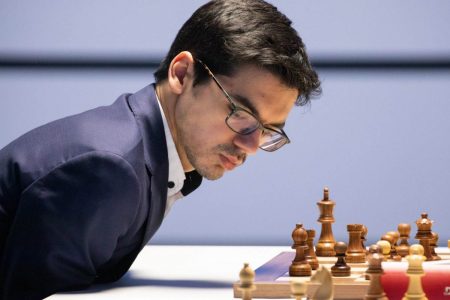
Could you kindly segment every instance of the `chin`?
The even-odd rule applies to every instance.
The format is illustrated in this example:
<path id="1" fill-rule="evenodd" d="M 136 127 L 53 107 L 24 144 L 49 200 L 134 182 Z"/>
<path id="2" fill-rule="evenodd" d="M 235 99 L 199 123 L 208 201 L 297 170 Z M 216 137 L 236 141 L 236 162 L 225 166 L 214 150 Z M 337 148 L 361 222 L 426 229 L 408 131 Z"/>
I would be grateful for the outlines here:
<path id="1" fill-rule="evenodd" d="M 209 180 L 215 180 L 219 179 L 224 175 L 225 171 L 223 167 L 219 166 L 216 166 L 212 168 L 208 168 L 197 167 L 196 170 L 201 176 Z"/>

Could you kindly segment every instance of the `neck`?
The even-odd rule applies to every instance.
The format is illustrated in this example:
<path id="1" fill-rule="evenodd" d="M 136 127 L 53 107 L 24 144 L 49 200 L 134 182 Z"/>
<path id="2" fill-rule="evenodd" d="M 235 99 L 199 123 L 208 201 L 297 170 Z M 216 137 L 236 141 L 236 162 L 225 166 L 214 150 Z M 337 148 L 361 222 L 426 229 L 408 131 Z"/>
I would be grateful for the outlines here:
<path id="1" fill-rule="evenodd" d="M 178 137 L 176 124 L 175 117 L 175 112 L 176 104 L 178 99 L 178 95 L 171 93 L 170 89 L 166 81 L 156 85 L 156 93 L 159 100 L 168 124 L 172 137 L 183 167 L 184 171 L 187 172 L 194 170 L 193 166 L 191 164 L 188 159 L 184 148 L 179 141 Z"/>

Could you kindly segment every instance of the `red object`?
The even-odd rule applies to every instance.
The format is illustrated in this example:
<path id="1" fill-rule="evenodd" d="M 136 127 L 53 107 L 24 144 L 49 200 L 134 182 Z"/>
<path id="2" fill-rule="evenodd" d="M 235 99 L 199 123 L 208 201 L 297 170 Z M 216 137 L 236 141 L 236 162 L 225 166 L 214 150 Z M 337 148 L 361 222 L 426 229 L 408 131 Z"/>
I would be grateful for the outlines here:
<path id="1" fill-rule="evenodd" d="M 450 300 L 450 266 L 434 266 L 431 268 L 425 268 L 425 274 L 422 278 L 422 285 L 424 292 L 429 300 Z M 381 279 L 384 290 L 389 300 L 401 300 L 408 288 L 409 279 L 404 270 L 393 270 L 385 269 L 385 272 Z"/>

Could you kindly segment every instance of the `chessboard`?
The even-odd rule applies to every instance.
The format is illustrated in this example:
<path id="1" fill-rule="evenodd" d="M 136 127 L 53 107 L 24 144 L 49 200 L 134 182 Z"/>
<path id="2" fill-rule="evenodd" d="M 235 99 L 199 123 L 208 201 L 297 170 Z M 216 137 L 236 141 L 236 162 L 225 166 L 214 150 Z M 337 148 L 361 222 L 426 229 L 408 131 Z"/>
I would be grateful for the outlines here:
<path id="1" fill-rule="evenodd" d="M 252 293 L 253 298 L 275 299 L 284 298 L 291 298 L 291 289 L 290 284 L 292 280 L 301 281 L 305 282 L 307 287 L 306 295 L 311 299 L 320 284 L 310 281 L 310 276 L 302 277 L 290 277 L 288 270 L 295 256 L 295 252 L 291 251 L 286 251 L 279 254 L 255 270 L 255 278 L 254 283 L 255 289 Z M 368 267 L 367 263 L 347 263 L 351 268 L 351 275 L 347 277 L 333 277 L 334 299 L 363 299 L 368 289 L 369 283 L 365 276 L 365 272 Z M 395 289 L 384 289 L 389 299 L 394 299 L 403 294 L 407 287 L 407 278 L 405 274 L 408 265 L 404 257 L 401 262 L 387 261 L 382 263 L 383 267 L 385 273 L 382 278 L 382 283 L 394 280 L 393 284 Z M 436 248 L 436 252 L 441 258 L 441 260 L 435 261 L 424 262 L 423 267 L 425 271 L 424 279 L 431 276 L 439 276 L 441 281 L 443 273 L 450 286 L 450 248 Z M 319 264 L 329 269 L 333 266 L 336 261 L 336 257 L 318 257 Z M 238 281 L 233 284 L 234 298 L 240 298 L 241 294 Z M 427 286 L 423 286 L 426 293 L 427 291 Z M 445 272 L 438 272 L 441 270 L 445 270 Z M 314 275 L 314 269 L 311 274 Z"/>
<path id="2" fill-rule="evenodd" d="M 429 299 L 435 299 L 450 296 L 450 248 L 437 248 L 439 235 L 432 231 L 433 220 L 428 219 L 428 213 L 421 213 L 421 217 L 415 221 L 417 229 L 414 239 L 419 241 L 420 245 L 410 246 L 411 232 L 411 225 L 407 223 L 398 224 L 398 231 L 390 231 L 383 235 L 377 243 L 369 247 L 365 246 L 368 229 L 362 224 L 347 224 L 349 236 L 348 245 L 341 241 L 336 242 L 332 230 L 334 219 L 333 210 L 336 203 L 329 198 L 329 190 L 325 186 L 322 200 L 317 202 L 320 212 L 318 222 L 322 224 L 319 240 L 314 244 L 315 230 L 303 228 L 303 224 L 298 223 L 292 233 L 293 242 L 292 247 L 295 251 L 282 252 L 254 272 L 246 264 L 240 275 L 241 281 L 234 284 L 234 297 L 241 297 L 241 290 L 245 291 L 244 298 L 249 299 L 248 292 L 255 298 L 292 298 L 291 286 L 306 286 L 306 295 L 311 299 L 318 289 L 334 292 L 334 299 L 363 299 L 371 286 L 371 292 L 378 296 L 383 295 L 383 289 L 389 299 L 401 299 L 406 290 L 415 292 L 423 288 L 426 294 L 430 294 Z M 316 282 L 317 277 L 326 280 L 324 286 Z M 410 277 L 414 277 L 413 286 L 408 286 Z M 305 283 L 296 285 L 295 281 Z M 316 277 L 316 270 L 321 269 Z M 367 269 L 371 275 L 366 274 Z"/>

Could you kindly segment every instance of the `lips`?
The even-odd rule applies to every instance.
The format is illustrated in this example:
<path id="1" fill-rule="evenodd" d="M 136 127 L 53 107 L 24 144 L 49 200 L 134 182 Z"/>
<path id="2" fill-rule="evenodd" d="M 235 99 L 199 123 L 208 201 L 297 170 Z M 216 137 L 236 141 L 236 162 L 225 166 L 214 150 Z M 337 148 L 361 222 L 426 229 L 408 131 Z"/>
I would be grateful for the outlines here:
<path id="1" fill-rule="evenodd" d="M 222 164 L 224 168 L 225 169 L 229 171 L 234 169 L 234 168 L 240 164 L 240 161 L 234 157 L 221 154 L 220 155 L 220 159 Z"/>

